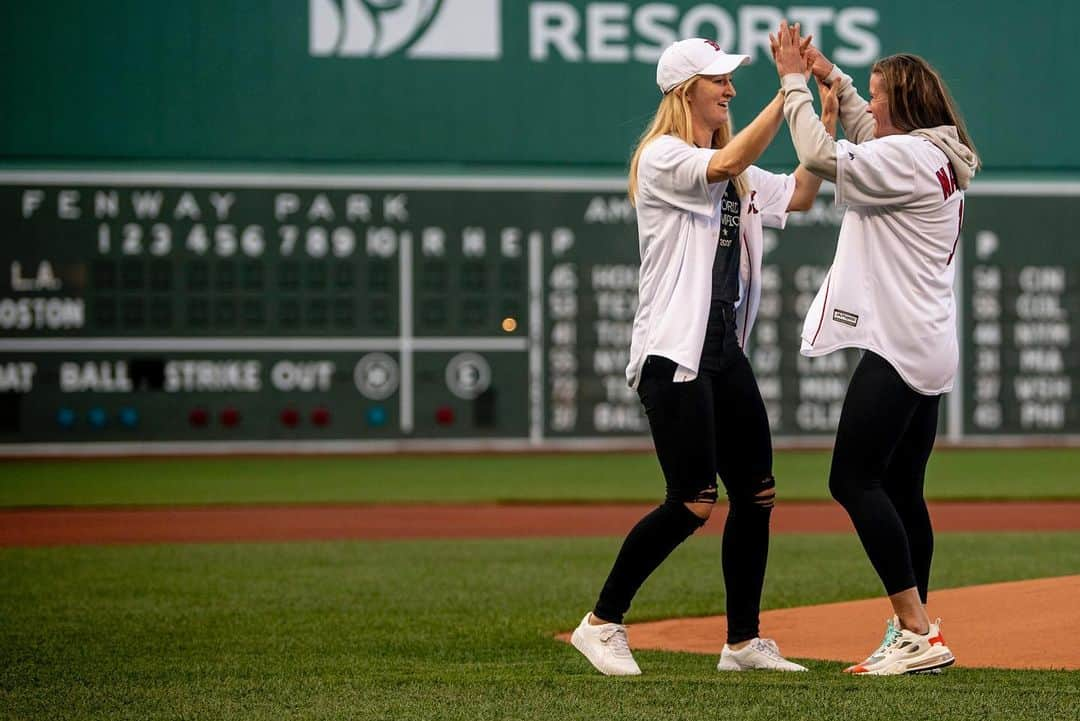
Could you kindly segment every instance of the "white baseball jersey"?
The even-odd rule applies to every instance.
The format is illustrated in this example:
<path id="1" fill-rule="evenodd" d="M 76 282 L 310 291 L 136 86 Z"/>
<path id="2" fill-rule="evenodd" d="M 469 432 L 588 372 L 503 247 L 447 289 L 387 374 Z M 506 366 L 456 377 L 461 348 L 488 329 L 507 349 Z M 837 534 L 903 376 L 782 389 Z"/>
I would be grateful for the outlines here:
<path id="1" fill-rule="evenodd" d="M 636 207 L 640 254 L 639 295 L 626 374 L 629 385 L 636 388 L 642 363 L 649 354 L 670 358 L 680 366 L 675 379 L 683 381 L 696 377 L 703 347 L 712 290 L 712 270 L 721 224 L 720 204 L 728 181 L 709 185 L 706 172 L 714 150 L 695 147 L 675 137 L 664 135 L 652 140 L 641 153 L 638 166 Z M 763 226 L 783 229 L 787 218 L 787 208 L 795 186 L 794 176 L 769 173 L 751 165 L 745 173 L 752 191 L 741 200 L 740 227 L 740 297 L 735 310 L 739 343 L 745 348 L 760 303 Z"/>
<path id="2" fill-rule="evenodd" d="M 959 360 L 954 293 L 955 255 L 963 216 L 964 196 L 946 154 L 927 138 L 914 135 L 892 135 L 860 144 L 837 141 L 836 204 L 848 206 L 843 217 L 834 262 L 809 310 L 803 326 L 801 353 L 816 357 L 847 346 L 871 350 L 886 359 L 912 389 L 929 396 L 951 391 Z"/>

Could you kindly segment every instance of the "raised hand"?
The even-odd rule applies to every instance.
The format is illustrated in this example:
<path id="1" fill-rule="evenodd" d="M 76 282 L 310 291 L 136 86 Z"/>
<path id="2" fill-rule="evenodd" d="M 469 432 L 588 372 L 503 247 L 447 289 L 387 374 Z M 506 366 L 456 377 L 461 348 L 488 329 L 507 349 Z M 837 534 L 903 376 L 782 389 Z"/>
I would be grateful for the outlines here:
<path id="1" fill-rule="evenodd" d="M 812 40 L 812 36 L 803 39 L 800 34 L 801 27 L 799 23 L 789 26 L 786 21 L 782 21 L 776 37 L 770 34 L 769 38 L 771 47 L 778 73 L 781 77 L 787 74 L 799 73 L 809 77 L 810 65 L 806 53 Z"/>
<path id="2" fill-rule="evenodd" d="M 810 45 L 806 49 L 806 58 L 808 63 L 815 78 L 822 82 L 826 78 L 833 69 L 834 65 L 817 47 Z"/>
<path id="3" fill-rule="evenodd" d="M 834 83 L 831 87 L 827 87 L 823 84 L 821 79 L 815 78 L 817 82 L 818 90 L 822 108 L 821 115 L 821 121 L 829 134 L 835 138 L 836 134 L 836 128 L 839 110 L 839 83 Z"/>

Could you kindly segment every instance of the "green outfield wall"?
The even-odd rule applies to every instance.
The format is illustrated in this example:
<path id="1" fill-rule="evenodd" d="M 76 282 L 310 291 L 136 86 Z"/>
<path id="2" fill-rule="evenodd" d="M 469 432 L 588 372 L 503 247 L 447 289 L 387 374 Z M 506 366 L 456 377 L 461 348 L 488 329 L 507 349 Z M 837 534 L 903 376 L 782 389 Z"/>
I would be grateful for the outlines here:
<path id="1" fill-rule="evenodd" d="M 655 60 L 676 37 L 704 35 L 754 59 L 736 75 L 735 117 L 744 122 L 774 94 L 778 81 L 767 55 L 767 34 L 783 18 L 798 21 L 863 87 L 873 59 L 902 50 L 923 54 L 937 64 L 963 108 L 987 171 L 972 187 L 957 257 L 962 345 L 960 381 L 942 408 L 941 437 L 958 443 L 1080 443 L 1080 416 L 1074 390 L 1080 382 L 1080 144 L 1064 136 L 1080 105 L 1072 92 L 1072 28 L 1080 26 L 1080 5 L 1065 2 L 889 3 L 771 5 L 559 0 L 190 0 L 176 3 L 60 1 L 0 6 L 0 453 L 358 450 L 647 446 L 647 425 L 623 375 L 637 296 L 637 237 L 623 182 L 627 155 L 656 105 Z M 825 193 L 811 212 L 793 215 L 785 232 L 768 234 L 760 315 L 750 353 L 779 443 L 828 445 L 835 428 L 854 352 L 810 360 L 797 354 L 800 321 L 832 259 L 839 215 Z M 789 171 L 795 157 L 783 130 L 759 164 Z"/>
<path id="2" fill-rule="evenodd" d="M 679 36 L 712 36 L 729 50 L 752 55 L 753 65 L 737 72 L 736 121 L 747 122 L 777 89 L 777 79 L 767 55 L 767 34 L 783 16 L 798 21 L 865 88 L 869 64 L 880 56 L 902 51 L 923 54 L 937 65 L 957 96 L 988 169 L 1029 171 L 1080 169 L 1080 144 L 1067 139 L 1065 129 L 1080 107 L 1073 92 L 1072 29 L 1080 25 L 1080 5 L 1064 1 L 951 3 L 931 2 L 799 3 L 795 5 L 680 2 L 588 2 L 581 0 L 197 0 L 167 3 L 134 0 L 7 2 L 0 7 L 0 158 L 68 161 L 77 159 L 479 164 L 565 166 L 623 166 L 631 144 L 655 107 L 654 66 L 662 47 Z M 795 156 L 783 140 L 765 154 L 762 165 L 787 165 Z"/>

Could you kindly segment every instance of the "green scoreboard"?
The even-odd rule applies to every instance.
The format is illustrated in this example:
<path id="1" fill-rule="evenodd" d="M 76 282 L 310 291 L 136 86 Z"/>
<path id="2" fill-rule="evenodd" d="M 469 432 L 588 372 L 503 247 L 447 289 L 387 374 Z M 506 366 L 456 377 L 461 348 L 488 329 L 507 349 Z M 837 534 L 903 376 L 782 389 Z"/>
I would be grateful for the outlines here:
<path id="1" fill-rule="evenodd" d="M 619 179 L 535 177 L 0 171 L 0 267 L 8 275 L 0 290 L 0 453 L 287 451 L 349 451 L 442 448 L 613 447 L 648 443 L 646 419 L 624 376 L 637 293 L 638 248 L 633 213 Z M 970 191 L 958 266 L 962 353 L 960 381 L 943 406 L 942 437 L 957 442 L 1064 441 L 1080 437 L 1080 415 L 1071 390 L 1080 373 L 1077 326 L 1080 309 L 1080 184 L 985 182 Z M 824 194 L 810 212 L 791 215 L 784 232 L 767 232 L 760 314 L 749 349 L 778 443 L 829 443 L 857 351 L 810 359 L 797 354 L 802 318 L 832 260 L 840 214 Z"/>

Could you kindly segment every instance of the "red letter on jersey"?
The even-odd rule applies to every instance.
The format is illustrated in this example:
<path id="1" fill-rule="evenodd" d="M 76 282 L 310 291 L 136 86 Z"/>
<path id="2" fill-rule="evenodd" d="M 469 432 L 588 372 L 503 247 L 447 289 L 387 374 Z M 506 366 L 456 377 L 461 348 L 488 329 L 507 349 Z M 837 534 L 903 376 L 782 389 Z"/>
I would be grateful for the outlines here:
<path id="1" fill-rule="evenodd" d="M 956 183 L 950 172 L 947 172 L 945 168 L 943 167 L 937 170 L 935 174 L 943 191 L 943 199 L 947 199 L 956 191 Z"/>

